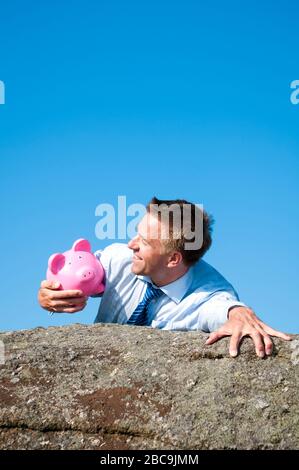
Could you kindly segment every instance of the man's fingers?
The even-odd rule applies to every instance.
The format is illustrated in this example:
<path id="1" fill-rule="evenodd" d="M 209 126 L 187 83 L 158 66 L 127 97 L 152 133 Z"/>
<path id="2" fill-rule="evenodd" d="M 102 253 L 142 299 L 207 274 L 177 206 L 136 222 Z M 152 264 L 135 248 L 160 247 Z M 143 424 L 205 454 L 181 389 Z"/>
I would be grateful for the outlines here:
<path id="1" fill-rule="evenodd" d="M 293 340 L 291 336 L 276 330 L 270 327 L 264 323 L 256 316 L 252 310 L 244 307 L 235 308 L 231 309 L 228 321 L 218 330 L 212 333 L 211 334 L 205 344 L 209 346 L 225 336 L 231 336 L 229 352 L 230 356 L 234 357 L 238 355 L 238 351 L 241 339 L 245 336 L 250 336 L 254 343 L 256 353 L 258 357 L 262 358 L 266 355 L 271 355 L 273 350 L 273 343 L 271 336 L 277 337 L 287 341 Z"/>
<path id="2" fill-rule="evenodd" d="M 62 312 L 60 313 L 73 313 L 83 310 L 83 309 L 85 306 L 85 305 L 80 307 L 80 306 L 69 308 L 64 308 Z M 59 313 L 58 311 L 57 313 Z"/>
<path id="3" fill-rule="evenodd" d="M 273 343 L 269 335 L 268 335 L 260 324 L 261 323 L 257 323 L 253 326 L 261 336 L 261 340 L 263 341 L 264 345 L 264 351 L 265 351 L 267 355 L 271 355 L 273 350 Z"/>
<path id="4" fill-rule="evenodd" d="M 249 335 L 253 340 L 255 346 L 255 350 L 258 357 L 263 358 L 265 355 L 265 347 L 262 335 L 257 331 L 253 331 L 255 332 L 249 333 Z"/>
<path id="5" fill-rule="evenodd" d="M 217 330 L 217 331 L 211 333 L 211 334 L 205 343 L 207 345 L 213 344 L 214 343 L 220 339 L 228 335 L 227 333 L 221 330 Z"/>
<path id="6" fill-rule="evenodd" d="M 47 294 L 53 299 L 69 298 L 74 297 L 82 297 L 84 293 L 80 290 L 57 290 L 59 289 L 61 285 L 60 283 L 56 281 L 56 282 L 45 280 L 44 279 L 41 283 L 41 289 L 44 289 L 53 290 L 53 292 Z M 46 293 L 45 290 L 44 293 Z"/>
<path id="7" fill-rule="evenodd" d="M 235 357 L 238 355 L 239 345 L 242 338 L 242 333 L 243 332 L 239 331 L 233 334 L 232 333 L 231 341 L 230 339 L 229 353 L 231 357 Z"/>
<path id="8" fill-rule="evenodd" d="M 269 335 L 280 338 L 284 340 L 288 341 L 292 340 L 292 337 L 284 333 L 274 329 L 270 327 L 264 323 L 263 322 L 259 322 L 260 325 L 265 332 Z"/>
<path id="9" fill-rule="evenodd" d="M 263 335 L 263 339 L 265 346 L 266 355 L 271 355 L 273 351 L 273 343 L 271 339 L 268 335 Z"/>
<path id="10" fill-rule="evenodd" d="M 57 309 L 71 308 L 79 306 L 86 305 L 87 301 L 87 298 L 83 297 L 85 298 L 80 297 L 82 298 L 71 298 L 66 301 L 57 301 L 51 302 L 51 306 Z"/>
<path id="11" fill-rule="evenodd" d="M 84 309 L 87 303 L 87 300 L 82 301 L 78 302 L 78 299 L 74 299 L 74 303 L 66 302 L 55 302 L 50 305 L 49 309 L 51 312 L 51 310 L 58 313 L 73 313 L 77 311 L 80 311 Z"/>
<path id="12" fill-rule="evenodd" d="M 60 283 L 56 281 L 57 282 L 52 281 L 44 280 L 41 283 L 41 288 L 52 289 L 58 289 L 60 287 Z"/>
<path id="13" fill-rule="evenodd" d="M 82 291 L 78 290 L 59 290 L 61 291 L 57 291 L 49 292 L 48 295 L 51 300 L 61 300 L 65 299 L 71 301 L 69 300 L 75 298 L 80 299 L 85 298 Z"/>

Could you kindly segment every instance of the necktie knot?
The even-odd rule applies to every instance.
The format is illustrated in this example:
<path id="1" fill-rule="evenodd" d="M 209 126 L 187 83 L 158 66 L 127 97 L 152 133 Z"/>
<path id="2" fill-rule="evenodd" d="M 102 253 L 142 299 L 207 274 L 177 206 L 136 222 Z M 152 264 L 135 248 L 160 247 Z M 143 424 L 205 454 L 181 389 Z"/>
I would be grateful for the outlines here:
<path id="1" fill-rule="evenodd" d="M 150 283 L 148 283 L 146 291 L 142 300 L 138 305 L 133 313 L 127 322 L 127 324 L 144 325 L 148 324 L 147 323 L 147 309 L 150 302 L 155 298 L 156 298 L 160 297 L 163 293 L 160 288 L 156 288 Z"/>

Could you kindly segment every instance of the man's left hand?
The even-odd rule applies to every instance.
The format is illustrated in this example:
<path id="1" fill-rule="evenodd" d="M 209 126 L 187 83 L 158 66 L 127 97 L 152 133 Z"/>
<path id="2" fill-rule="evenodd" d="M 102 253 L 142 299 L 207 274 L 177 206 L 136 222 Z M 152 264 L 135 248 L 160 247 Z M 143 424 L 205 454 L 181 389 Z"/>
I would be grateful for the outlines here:
<path id="1" fill-rule="evenodd" d="M 230 309 L 228 315 L 228 321 L 220 328 L 216 331 L 212 332 L 205 344 L 210 345 L 226 336 L 231 336 L 229 351 L 230 355 L 233 357 L 237 356 L 240 343 L 243 337 L 250 336 L 254 342 L 256 353 L 259 357 L 263 358 L 265 355 L 271 355 L 273 350 L 273 344 L 270 336 L 277 337 L 287 341 L 293 339 L 288 335 L 273 329 L 261 321 L 250 308 L 237 306 Z"/>

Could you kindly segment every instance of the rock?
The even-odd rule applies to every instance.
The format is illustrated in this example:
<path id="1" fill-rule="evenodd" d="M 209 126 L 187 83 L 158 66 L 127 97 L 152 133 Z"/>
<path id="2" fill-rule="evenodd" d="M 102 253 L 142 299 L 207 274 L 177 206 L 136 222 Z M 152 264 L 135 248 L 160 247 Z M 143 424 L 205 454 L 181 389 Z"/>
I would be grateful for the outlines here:
<path id="1" fill-rule="evenodd" d="M 0 365 L 0 449 L 98 449 L 102 450 L 127 449 L 299 449 L 299 341 L 296 335 L 291 343 L 275 339 L 274 355 L 263 360 L 257 357 L 251 340 L 246 338 L 241 347 L 241 355 L 233 359 L 228 354 L 228 338 L 210 346 L 203 345 L 208 335 L 200 332 L 172 332 L 141 327 L 101 324 L 88 326 L 77 325 L 4 333 L 0 334 L 5 353 L 4 364 Z"/>

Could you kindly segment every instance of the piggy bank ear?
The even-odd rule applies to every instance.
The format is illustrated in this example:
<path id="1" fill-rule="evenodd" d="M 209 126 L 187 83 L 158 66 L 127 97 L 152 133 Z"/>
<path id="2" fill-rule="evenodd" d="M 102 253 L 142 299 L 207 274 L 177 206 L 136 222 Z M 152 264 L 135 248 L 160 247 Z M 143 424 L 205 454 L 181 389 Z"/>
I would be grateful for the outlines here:
<path id="1" fill-rule="evenodd" d="M 65 263 L 65 257 L 63 254 L 59 253 L 55 253 L 49 258 L 48 265 L 49 269 L 53 274 L 57 274 L 63 267 Z"/>
<path id="2" fill-rule="evenodd" d="M 72 250 L 77 251 L 82 251 L 91 252 L 91 246 L 88 240 L 84 239 L 79 239 L 75 241 L 72 247 Z"/>

